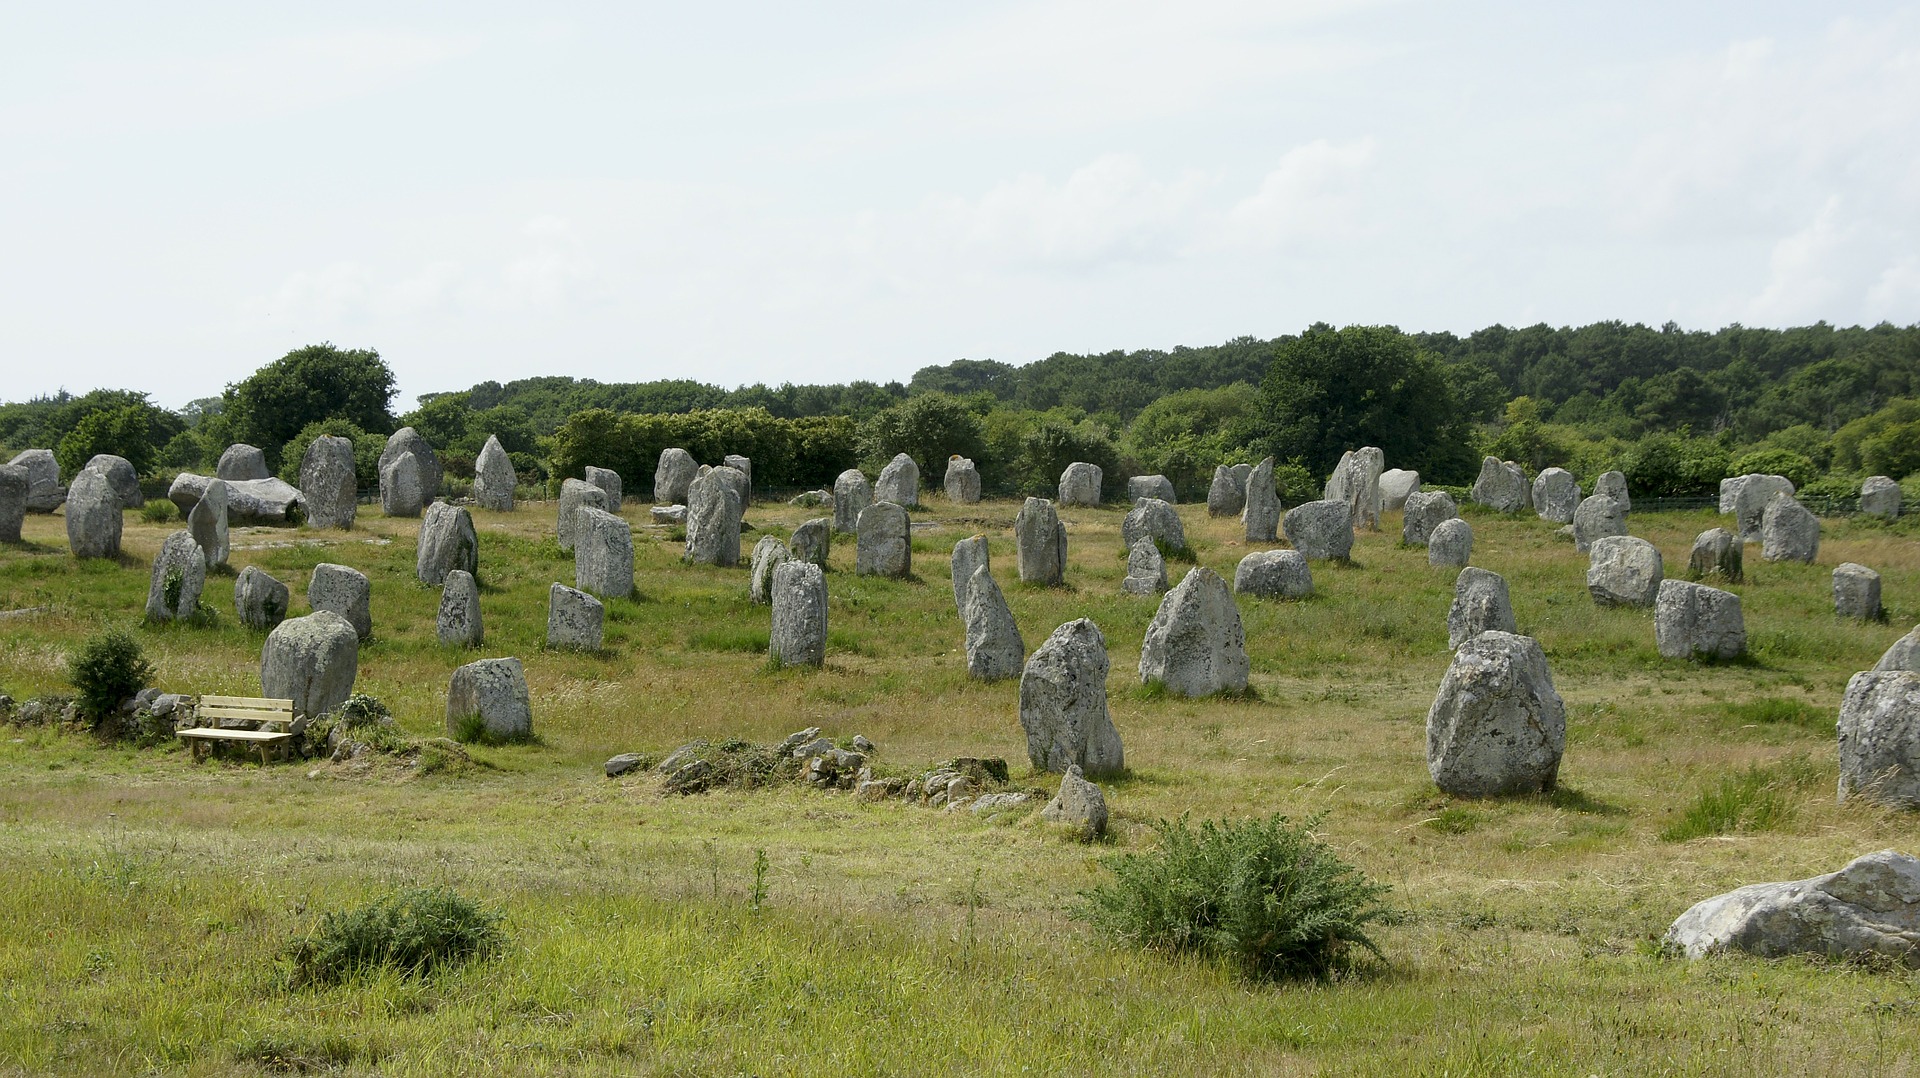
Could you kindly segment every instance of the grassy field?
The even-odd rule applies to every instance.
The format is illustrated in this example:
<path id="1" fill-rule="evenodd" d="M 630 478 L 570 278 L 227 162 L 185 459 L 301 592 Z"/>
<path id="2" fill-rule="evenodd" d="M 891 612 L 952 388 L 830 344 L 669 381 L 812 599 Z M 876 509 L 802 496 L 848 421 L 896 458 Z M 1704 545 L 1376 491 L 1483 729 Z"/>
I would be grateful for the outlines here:
<path id="1" fill-rule="evenodd" d="M 1920 974 L 1819 963 L 1664 959 L 1654 941 L 1691 902 L 1748 882 L 1809 876 L 1889 845 L 1916 852 L 1916 817 L 1834 802 L 1834 720 L 1843 686 L 1920 618 L 1920 542 L 1914 527 L 1828 520 L 1817 566 L 1766 564 L 1751 546 L 1743 596 L 1753 659 L 1717 667 L 1660 660 L 1648 611 L 1596 609 L 1584 590 L 1585 559 L 1541 521 L 1475 515 L 1474 563 L 1507 576 L 1521 632 L 1540 638 L 1570 714 L 1560 791 L 1550 797 L 1467 802 L 1440 795 L 1424 769 L 1424 715 L 1443 671 L 1453 575 L 1398 544 L 1398 514 L 1356 543 L 1353 566 L 1314 565 L 1317 596 L 1298 605 L 1242 601 L 1256 698 L 1190 701 L 1142 692 L 1134 667 L 1155 600 L 1121 595 L 1120 509 L 1069 510 L 1069 587 L 1040 591 L 1014 583 L 1010 502 L 953 508 L 939 501 L 916 512 L 915 580 L 855 578 L 850 540 L 832 553 L 829 662 L 819 671 L 767 669 L 767 611 L 747 603 L 746 571 L 683 567 L 667 531 L 636 525 L 638 597 L 610 604 L 604 654 L 544 652 L 546 587 L 573 576 L 553 537 L 552 503 L 501 515 L 477 510 L 486 647 L 473 654 L 440 649 L 433 634 L 438 592 L 413 581 L 415 522 L 371 517 L 351 534 L 236 529 L 232 564 L 258 564 L 293 587 L 297 615 L 312 565 L 342 561 L 372 576 L 375 638 L 362 648 L 359 687 L 387 702 L 409 733 L 440 734 L 448 674 L 476 655 L 520 655 L 532 687 L 537 743 L 473 751 L 477 765 L 420 776 L 394 766 L 193 764 L 179 748 L 137 749 L 43 728 L 0 727 L 0 1073 L 1097 1074 L 1585 1075 L 1920 1072 Z M 806 725 L 877 741 L 879 763 L 905 771 L 958 755 L 1004 755 L 1029 783 L 1014 684 L 968 681 L 946 564 L 953 541 L 983 531 L 1030 650 L 1063 620 L 1092 616 L 1110 644 L 1112 708 L 1132 772 L 1107 787 L 1116 832 L 1107 845 L 1079 846 L 1044 828 L 796 789 L 666 796 L 650 775 L 609 782 L 598 765 L 617 751 L 664 751 L 693 737 L 775 739 Z M 1104 879 L 1101 858 L 1148 843 L 1155 818 L 1265 815 L 1325 815 L 1321 835 L 1392 890 L 1396 921 L 1377 933 L 1389 963 L 1336 984 L 1253 985 L 1202 962 L 1110 948 L 1070 915 L 1079 892 Z M 25 545 L 0 548 L 0 609 L 31 612 L 0 618 L 0 690 L 19 698 L 65 690 L 64 654 L 93 631 L 138 624 L 151 558 L 169 528 L 129 515 L 122 563 L 75 563 L 58 517 L 29 517 Z M 282 988 L 280 952 L 321 914 L 416 884 L 448 884 L 504 913 L 511 943 L 500 958 L 422 980 L 372 976 L 323 990 Z M 208 581 L 214 625 L 136 629 L 167 691 L 255 694 L 261 638 L 234 624 L 229 576 Z M 1828 575 L 1843 560 L 1882 572 L 1889 623 L 1836 622 Z M 1237 523 L 1181 507 L 1199 561 L 1229 577 L 1244 550 Z M 1635 514 L 1632 530 L 1658 544 L 1676 576 L 1710 514 Z M 760 505 L 749 519 L 777 535 L 818 511 Z M 767 857 L 766 902 L 751 902 L 759 852 Z"/>

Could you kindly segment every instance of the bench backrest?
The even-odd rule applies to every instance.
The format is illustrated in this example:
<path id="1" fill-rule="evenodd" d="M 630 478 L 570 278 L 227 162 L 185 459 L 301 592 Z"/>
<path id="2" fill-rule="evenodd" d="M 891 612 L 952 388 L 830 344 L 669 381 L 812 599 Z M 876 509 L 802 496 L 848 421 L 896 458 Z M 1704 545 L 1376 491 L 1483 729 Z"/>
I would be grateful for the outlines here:
<path id="1" fill-rule="evenodd" d="M 288 699 L 254 698 L 205 695 L 198 697 L 195 713 L 196 718 L 204 724 L 208 720 L 246 720 L 285 725 L 291 728 L 294 721 L 293 701 Z"/>

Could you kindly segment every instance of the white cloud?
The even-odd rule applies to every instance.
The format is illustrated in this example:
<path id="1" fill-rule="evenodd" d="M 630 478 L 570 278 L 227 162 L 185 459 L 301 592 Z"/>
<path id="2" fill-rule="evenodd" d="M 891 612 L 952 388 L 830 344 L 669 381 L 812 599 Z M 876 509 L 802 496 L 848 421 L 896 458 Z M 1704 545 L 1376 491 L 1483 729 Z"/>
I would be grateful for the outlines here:
<path id="1" fill-rule="evenodd" d="M 948 246 L 947 255 L 992 263 L 1083 268 L 1110 261 L 1157 260 L 1174 256 L 1192 240 L 1195 211 L 1211 181 L 1199 172 L 1186 172 L 1165 180 L 1152 178 L 1136 156 L 1110 153 L 1093 160 L 1058 182 L 1030 173 L 999 184 L 976 198 L 948 197 L 931 200 L 910 228 L 921 233 L 922 244 Z"/>
<path id="2" fill-rule="evenodd" d="M 1322 138 L 1288 151 L 1263 179 L 1257 192 L 1237 203 L 1227 215 L 1228 241 L 1266 247 L 1288 247 L 1338 237 L 1363 228 L 1361 188 L 1376 155 L 1377 141 L 1370 137 L 1338 145 Z"/>

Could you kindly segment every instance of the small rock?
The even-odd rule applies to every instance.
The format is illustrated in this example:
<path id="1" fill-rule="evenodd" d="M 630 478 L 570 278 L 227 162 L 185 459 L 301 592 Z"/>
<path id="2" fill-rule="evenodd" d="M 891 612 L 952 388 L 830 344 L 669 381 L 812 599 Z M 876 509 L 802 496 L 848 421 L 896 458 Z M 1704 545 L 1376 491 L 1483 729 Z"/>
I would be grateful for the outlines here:
<path id="1" fill-rule="evenodd" d="M 645 759 L 642 755 L 633 753 L 622 753 L 607 760 L 604 765 L 604 771 L 607 778 L 615 778 L 626 774 L 639 768 Z"/>
<path id="2" fill-rule="evenodd" d="M 1865 566 L 1849 562 L 1838 566 L 1832 573 L 1832 586 L 1836 616 L 1867 621 L 1879 620 L 1883 615 L 1881 604 L 1881 575 Z"/>
<path id="3" fill-rule="evenodd" d="M 1072 828 L 1085 840 L 1091 841 L 1100 837 L 1105 833 L 1108 821 L 1108 811 L 1103 794 L 1098 786 L 1086 780 L 1080 767 L 1075 765 L 1069 767 L 1062 780 L 1058 793 L 1041 812 L 1041 819 L 1047 822 Z"/>

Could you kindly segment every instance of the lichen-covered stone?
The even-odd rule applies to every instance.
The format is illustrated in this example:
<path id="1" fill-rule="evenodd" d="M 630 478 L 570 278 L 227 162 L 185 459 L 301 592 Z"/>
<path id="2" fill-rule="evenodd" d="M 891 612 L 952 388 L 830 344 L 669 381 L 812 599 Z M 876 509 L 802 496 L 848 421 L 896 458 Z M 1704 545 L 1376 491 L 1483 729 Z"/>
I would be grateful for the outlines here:
<path id="1" fill-rule="evenodd" d="M 1893 808 L 1920 809 L 1920 672 L 1875 670 L 1856 673 L 1848 683 L 1837 725 L 1840 772 L 1837 795 L 1842 802 L 1856 796 Z"/>
<path id="2" fill-rule="evenodd" d="M 1603 496 L 1613 499 L 1619 506 L 1623 515 L 1631 512 L 1631 501 L 1625 476 L 1619 470 L 1611 470 L 1601 474 L 1596 480 L 1592 491 L 1592 495 Z"/>
<path id="3" fill-rule="evenodd" d="M 1471 490 L 1471 499 L 1476 503 L 1504 513 L 1514 513 L 1530 507 L 1531 493 L 1523 468 L 1515 462 L 1504 462 L 1493 456 L 1485 456 L 1483 460 L 1482 468 Z"/>
<path id="4" fill-rule="evenodd" d="M 1238 515 L 1243 511 L 1245 503 L 1245 493 L 1244 478 L 1232 466 L 1218 465 L 1215 470 L 1209 489 L 1207 503 L 1209 516 L 1227 516 Z"/>
<path id="5" fill-rule="evenodd" d="M 817 565 L 824 570 L 828 568 L 833 534 L 831 518 L 815 518 L 804 522 L 794 530 L 790 543 L 791 554 L 797 559 Z"/>
<path id="6" fill-rule="evenodd" d="M 425 503 L 424 486 L 419 459 L 412 453 L 403 452 L 382 464 L 379 473 L 379 484 L 382 512 L 390 518 L 411 518 L 419 515 Z"/>
<path id="7" fill-rule="evenodd" d="M 305 499 L 308 527 L 320 529 L 348 529 L 356 520 L 358 491 L 353 442 L 345 437 L 325 435 L 313 439 L 303 457 L 300 472 L 300 489 Z"/>
<path id="8" fill-rule="evenodd" d="M 153 563 L 145 609 L 146 620 L 154 622 L 167 622 L 191 618 L 197 611 L 207 569 L 205 556 L 188 530 L 177 530 L 165 539 Z"/>
<path id="9" fill-rule="evenodd" d="M 605 611 L 600 600 L 586 592 L 555 582 L 550 586 L 547 628 L 547 647 L 557 650 L 599 651 L 603 646 Z"/>
<path id="10" fill-rule="evenodd" d="M 1444 520 L 1435 525 L 1428 538 L 1428 564 L 1433 567 L 1464 567 L 1469 563 L 1473 545 L 1473 533 L 1470 525 L 1465 519 L 1456 517 Z"/>
<path id="11" fill-rule="evenodd" d="M 371 585 L 367 577 L 355 568 L 333 563 L 319 563 L 314 569 L 310 579 L 307 596 L 310 607 L 315 611 L 328 611 L 341 615 L 353 628 L 359 639 L 364 640 L 372 635 L 372 622 L 370 606 Z"/>
<path id="12" fill-rule="evenodd" d="M 1354 529 L 1378 530 L 1380 514 L 1383 508 L 1383 498 L 1379 481 L 1384 469 L 1384 452 L 1377 447 L 1365 447 L 1344 453 L 1323 490 L 1322 499 L 1347 503 Z"/>
<path id="13" fill-rule="evenodd" d="M 1455 594 L 1447 619 L 1450 649 L 1457 649 L 1476 636 L 1488 631 L 1518 633 L 1507 583 L 1499 574 L 1477 567 L 1467 567 L 1462 569 L 1456 581 Z"/>
<path id="14" fill-rule="evenodd" d="M 1304 554 L 1297 550 L 1270 550 L 1252 552 L 1244 557 L 1236 567 L 1234 589 L 1235 593 L 1265 599 L 1298 600 L 1310 597 L 1314 589 L 1310 568 Z"/>
<path id="15" fill-rule="evenodd" d="M 1767 959 L 1806 954 L 1844 962 L 1874 956 L 1920 967 L 1920 860 L 1888 848 L 1856 859 L 1836 872 L 1799 881 L 1752 884 L 1700 902 L 1681 915 L 1664 935 L 1665 947 L 1690 959 L 1735 951 Z"/>
<path id="16" fill-rule="evenodd" d="M 1288 542 L 1309 560 L 1346 560 L 1350 556 L 1353 540 L 1353 528 L 1348 505 L 1341 501 L 1319 500 L 1296 506 L 1284 515 L 1284 528 Z"/>
<path id="17" fill-rule="evenodd" d="M 1245 541 L 1249 543 L 1269 543 L 1277 541 L 1281 517 L 1281 502 L 1273 478 L 1273 458 L 1268 456 L 1250 470 L 1244 486 L 1244 505 L 1241 514 Z"/>
<path id="18" fill-rule="evenodd" d="M 1743 544 L 1728 530 L 1716 527 L 1700 533 L 1695 539 L 1690 552 L 1689 575 L 1697 580 L 1715 576 L 1730 583 L 1743 581 Z"/>
<path id="19" fill-rule="evenodd" d="M 1899 518 L 1904 493 L 1898 483 L 1886 476 L 1872 476 L 1863 481 L 1859 501 L 1860 512 L 1865 515 L 1882 517 L 1889 520 Z"/>
<path id="20" fill-rule="evenodd" d="M 1103 471 L 1099 466 L 1085 462 L 1073 462 L 1068 465 L 1059 478 L 1057 504 L 1061 506 L 1076 506 L 1093 507 L 1101 504 L 1102 498 Z"/>
<path id="21" fill-rule="evenodd" d="M 1532 501 L 1536 512 L 1541 519 L 1560 524 L 1571 523 L 1576 509 L 1582 500 L 1580 487 L 1573 474 L 1559 467 L 1549 467 L 1540 472 L 1535 479 L 1532 490 Z"/>
<path id="22" fill-rule="evenodd" d="M 730 568 L 740 562 L 740 536 L 744 502 L 737 470 L 723 467 L 695 479 L 689 489 L 684 561 Z"/>
<path id="23" fill-rule="evenodd" d="M 947 499 L 954 504 L 977 504 L 981 499 L 981 480 L 974 461 L 954 454 L 949 458 L 943 480 L 943 486 Z"/>
<path id="24" fill-rule="evenodd" d="M 1246 690 L 1249 668 L 1243 625 L 1227 582 L 1211 569 L 1196 566 L 1164 597 L 1147 630 L 1138 667 L 1142 683 L 1157 683 L 1179 696 L 1198 697 L 1221 692 L 1236 693 Z"/>
<path id="25" fill-rule="evenodd" d="M 738 491 L 743 509 L 752 503 L 752 463 L 749 457 L 737 454 L 728 454 L 723 457 L 722 466 L 729 468 L 740 474 L 742 480 Z"/>
<path id="26" fill-rule="evenodd" d="M 774 570 L 779 566 L 792 558 L 792 554 L 785 542 L 775 536 L 767 535 L 757 541 L 750 555 L 749 593 L 750 602 L 756 605 L 770 605 Z"/>
<path id="27" fill-rule="evenodd" d="M 1460 647 L 1447 671 L 1427 719 L 1427 755 L 1430 777 L 1446 794 L 1471 797 L 1553 791 L 1565 744 L 1565 708 L 1553 685 L 1543 651 L 1533 638 L 1495 630 L 1477 634 Z"/>
<path id="28" fill-rule="evenodd" d="M 856 469 L 847 469 L 836 478 L 833 492 L 834 530 L 843 534 L 856 534 L 859 515 L 874 501 L 872 488 L 863 473 Z"/>
<path id="29" fill-rule="evenodd" d="M 205 492 L 214 482 L 225 482 L 227 494 L 227 519 L 230 525 L 254 525 L 281 526 L 299 523 L 305 517 L 305 497 L 299 489 L 280 479 L 225 481 L 183 472 L 176 476 L 167 494 L 184 516 L 189 516 Z"/>
<path id="30" fill-rule="evenodd" d="M 572 552 L 575 548 L 579 526 L 578 514 L 581 509 L 589 507 L 609 511 L 605 492 L 600 488 L 584 481 L 570 478 L 562 481 L 557 510 L 556 535 L 561 552 Z"/>
<path id="31" fill-rule="evenodd" d="M 688 490 L 698 471 L 698 464 L 686 450 L 676 447 L 663 450 L 658 460 L 654 481 L 653 496 L 655 505 L 685 504 Z"/>
<path id="32" fill-rule="evenodd" d="M 965 585 L 961 614 L 965 630 L 965 647 L 969 676 L 980 680 L 993 681 L 1019 676 L 1026 656 L 1024 642 L 1012 613 L 988 566 L 983 562 L 975 568 Z"/>
<path id="33" fill-rule="evenodd" d="M 615 470 L 594 466 L 585 466 L 583 476 L 585 482 L 602 490 L 606 500 L 606 507 L 609 512 L 619 513 L 623 504 L 623 484 L 620 476 Z"/>
<path id="34" fill-rule="evenodd" d="M 1127 573 L 1122 582 L 1122 590 L 1128 594 L 1157 595 L 1167 590 L 1168 579 L 1164 555 L 1152 540 L 1143 538 L 1129 548 Z"/>
<path id="35" fill-rule="evenodd" d="M 903 507 L 917 507 L 920 477 L 918 466 L 908 454 L 899 452 L 883 468 L 873 487 L 873 497 L 875 501 L 888 501 Z"/>
<path id="36" fill-rule="evenodd" d="M 446 573 L 436 620 L 437 637 L 442 646 L 457 647 L 478 647 L 484 642 L 484 630 L 480 606 L 480 597 L 476 580 L 469 571 L 453 568 Z"/>
<path id="37" fill-rule="evenodd" d="M 824 572 L 811 562 L 791 561 L 780 562 L 774 571 L 771 586 L 771 626 L 769 652 L 771 659 L 783 666 L 823 666 L 828 634 L 828 595 Z"/>
<path id="38" fill-rule="evenodd" d="M 209 568 L 227 564 L 230 556 L 229 487 L 225 481 L 217 479 L 210 483 L 187 516 L 188 527 L 201 550 Z"/>
<path id="39" fill-rule="evenodd" d="M 332 712 L 351 695 L 357 675 L 357 660 L 360 637 L 354 625 L 345 617 L 331 610 L 319 609 L 305 617 L 286 619 L 270 631 L 262 647 L 260 676 L 263 698 L 292 700 L 294 715 L 314 719 Z"/>
<path id="40" fill-rule="evenodd" d="M 1832 587 L 1836 616 L 1868 621 L 1877 620 L 1882 616 L 1880 574 L 1868 567 L 1850 562 L 1838 566 L 1832 573 Z"/>
<path id="41" fill-rule="evenodd" d="M 1903 670 L 1920 673 L 1920 626 L 1916 626 L 1913 630 L 1897 641 L 1884 653 L 1872 669 L 1881 672 L 1899 671 Z"/>
<path id="42" fill-rule="evenodd" d="M 473 501 L 482 508 L 502 512 L 510 512 L 514 509 L 517 477 L 512 461 L 496 436 L 490 434 L 475 462 L 475 473 L 472 490 Z"/>
<path id="43" fill-rule="evenodd" d="M 905 577 L 911 575 L 911 523 L 906 508 L 889 501 L 879 499 L 863 510 L 857 523 L 856 574 L 892 577 Z"/>
<path id="44" fill-rule="evenodd" d="M 983 535 L 975 535 L 956 542 L 950 556 L 950 574 L 956 611 L 964 617 L 967 590 L 975 571 L 991 564 L 987 538 Z"/>
<path id="45" fill-rule="evenodd" d="M 66 529 L 72 554 L 78 558 L 116 559 L 120 556 L 124 519 L 118 496 L 106 474 L 92 470 L 82 470 L 74 479 L 66 494 Z"/>
<path id="46" fill-rule="evenodd" d="M 290 609 L 291 593 L 287 585 L 257 566 L 249 565 L 240 570 L 235 582 L 234 599 L 236 620 L 244 627 L 257 631 L 271 630 L 285 620 Z"/>
<path id="47" fill-rule="evenodd" d="M 1617 501 L 1605 495 L 1595 494 L 1582 500 L 1576 508 L 1571 523 L 1576 550 L 1582 552 L 1590 551 L 1594 542 L 1603 537 L 1627 535 L 1628 531 L 1624 512 Z"/>
<path id="48" fill-rule="evenodd" d="M 625 520 L 595 506 L 583 506 L 575 515 L 576 531 L 574 548 L 576 587 L 605 599 L 629 597 L 634 592 L 634 551 L 631 527 Z"/>
<path id="49" fill-rule="evenodd" d="M 1820 538 L 1820 524 L 1817 517 L 1788 493 L 1776 493 L 1768 503 L 1763 515 L 1761 527 L 1762 556 L 1765 561 L 1796 561 L 1811 564 L 1817 556 Z"/>
<path id="50" fill-rule="evenodd" d="M 1403 541 L 1409 545 L 1428 546 L 1433 531 L 1441 522 L 1459 517 L 1457 505 L 1446 491 L 1422 491 L 1416 490 L 1407 495 L 1401 506 L 1403 513 Z"/>
<path id="51" fill-rule="evenodd" d="M 25 514 L 28 510 L 28 500 L 31 484 L 26 468 L 9 464 L 0 467 L 0 543 L 20 543 Z"/>
<path id="52" fill-rule="evenodd" d="M 1765 511 L 1776 493 L 1791 496 L 1795 493 L 1795 485 L 1784 476 L 1759 473 L 1753 473 L 1723 481 L 1721 497 L 1724 512 L 1726 503 L 1731 502 L 1737 523 L 1736 532 L 1743 542 L 1761 540 Z"/>
<path id="53" fill-rule="evenodd" d="M 524 740 L 533 734 L 530 696 L 520 659 L 510 657 L 478 660 L 454 670 L 449 683 L 446 711 L 446 726 L 450 736 L 461 736 L 469 722 L 477 716 L 487 736 L 501 740 Z"/>
<path id="54" fill-rule="evenodd" d="M 1114 774 L 1124 769 L 1124 751 L 1108 709 L 1106 686 L 1109 664 L 1104 637 L 1092 620 L 1081 618 L 1058 627 L 1025 664 L 1020 684 L 1020 720 L 1027 738 L 1030 762 L 1036 769 L 1060 772 L 1078 764 L 1086 775 Z"/>
<path id="55" fill-rule="evenodd" d="M 1109 813 L 1103 794 L 1098 786 L 1086 780 L 1080 766 L 1074 765 L 1067 769 L 1056 795 L 1041 811 L 1040 816 L 1045 822 L 1070 828 L 1083 840 L 1092 841 L 1102 836 L 1107 828 Z"/>
<path id="56" fill-rule="evenodd" d="M 1170 504 L 1177 504 L 1178 500 L 1173 483 L 1164 475 L 1131 476 L 1127 483 L 1127 496 L 1130 503 L 1136 503 L 1143 498 L 1154 498 Z"/>
<path id="57" fill-rule="evenodd" d="M 1042 498 L 1028 497 L 1015 517 L 1014 530 L 1018 576 L 1023 583 L 1056 586 L 1063 582 L 1067 556 L 1067 538 L 1065 529 L 1052 502 Z"/>
<path id="58" fill-rule="evenodd" d="M 218 479 L 232 481 L 257 480 L 270 478 L 263 450 L 257 447 L 242 443 L 236 443 L 227 447 L 217 463 L 215 475 Z"/>
<path id="59" fill-rule="evenodd" d="M 442 487 L 442 467 L 436 452 L 427 440 L 412 427 L 403 427 L 390 436 L 379 460 L 379 470 L 383 474 L 390 463 L 407 453 L 413 454 L 417 463 L 421 508 L 438 498 Z"/>
<path id="60" fill-rule="evenodd" d="M 111 454 L 95 454 L 83 467 L 99 471 L 106 475 L 117 495 L 123 509 L 142 508 L 145 504 L 145 498 L 140 486 L 137 472 L 132 463 L 123 457 Z"/>
<path id="61" fill-rule="evenodd" d="M 1382 498 L 1382 507 L 1384 511 L 1398 511 L 1403 509 L 1410 495 L 1421 490 L 1421 477 L 1417 471 L 1398 469 L 1389 469 L 1381 473 L 1380 486 Z"/>
<path id="62" fill-rule="evenodd" d="M 1124 519 L 1122 525 L 1123 543 L 1129 548 L 1142 539 L 1152 540 L 1168 551 L 1182 551 L 1187 549 L 1183 525 L 1178 513 L 1170 503 L 1157 498 L 1143 497 L 1135 503 Z"/>
<path id="63" fill-rule="evenodd" d="M 65 501 L 69 489 L 60 482 L 60 469 L 53 452 L 46 449 L 28 449 L 18 454 L 9 461 L 10 465 L 24 470 L 29 484 L 25 505 L 27 512 L 51 513 Z"/>
<path id="64" fill-rule="evenodd" d="M 426 507 L 417 537 L 416 574 L 421 583 L 432 585 L 442 584 L 451 570 L 459 569 L 471 574 L 478 574 L 478 546 L 477 533 L 468 509 L 437 502 Z"/>
<path id="65" fill-rule="evenodd" d="M 1668 659 L 1734 659 L 1746 653 L 1746 637 L 1740 597 L 1734 593 L 1691 582 L 1668 579 L 1660 583 L 1656 600 L 1655 633 L 1658 652 Z"/>
<path id="66" fill-rule="evenodd" d="M 1595 541 L 1590 551 L 1590 562 L 1586 577 L 1589 593 L 1599 606 L 1654 606 L 1664 574 L 1663 559 L 1658 549 L 1645 540 L 1630 536 L 1606 536 Z"/>

